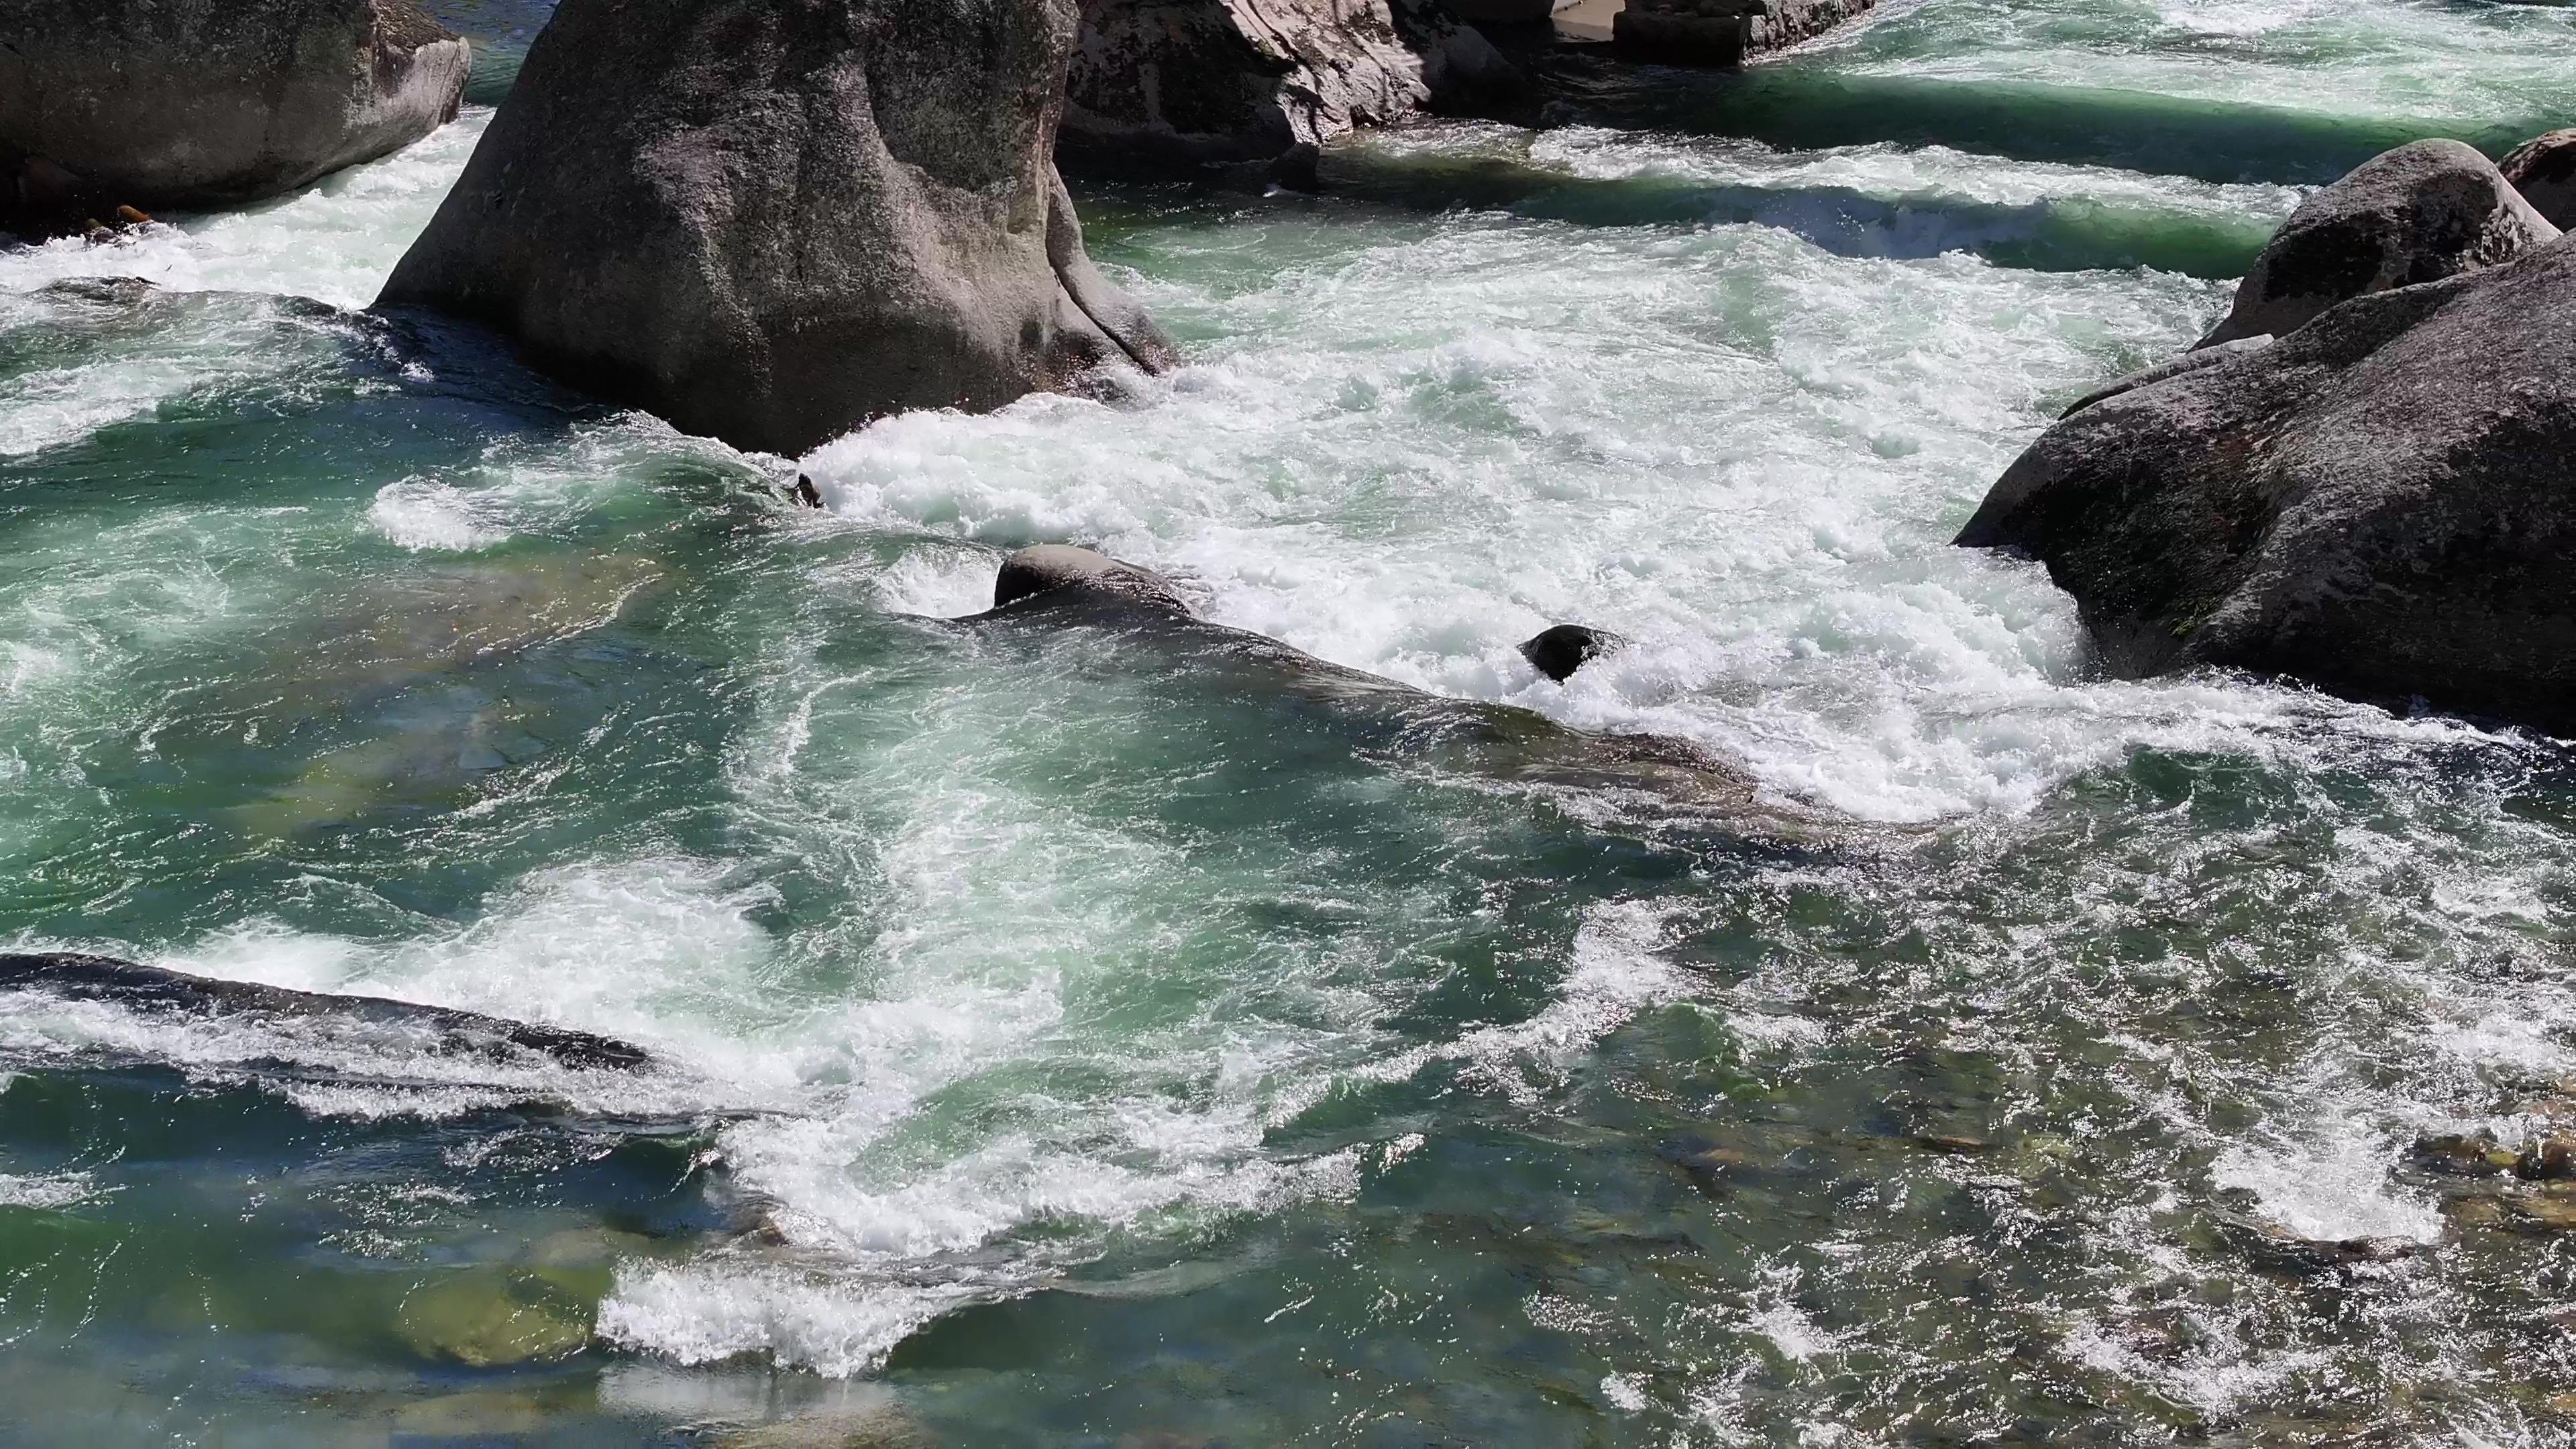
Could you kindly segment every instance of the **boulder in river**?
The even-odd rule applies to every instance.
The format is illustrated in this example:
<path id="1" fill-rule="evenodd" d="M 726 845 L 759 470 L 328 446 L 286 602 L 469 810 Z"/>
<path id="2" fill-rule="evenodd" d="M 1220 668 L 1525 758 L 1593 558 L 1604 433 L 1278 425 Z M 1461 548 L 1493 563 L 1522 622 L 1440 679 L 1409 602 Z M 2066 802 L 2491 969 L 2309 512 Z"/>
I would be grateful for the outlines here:
<path id="1" fill-rule="evenodd" d="M 993 607 L 1004 608 L 1038 596 L 1076 596 L 1123 601 L 1183 615 L 1191 611 L 1167 579 L 1154 571 L 1083 548 L 1066 545 L 1038 545 L 1016 552 L 1004 561 L 997 576 Z"/>
<path id="2" fill-rule="evenodd" d="M 103 218 L 119 203 L 155 207 L 235 204 L 281 194 L 341 168 L 400 150 L 456 116 L 469 69 L 468 45 L 407 0 L 11 0 L 0 23 L 0 160 L 19 175 L 22 202 L 31 159 L 51 163 Z"/>
<path id="3" fill-rule="evenodd" d="M 496 328 L 556 376 L 744 448 L 796 454 L 888 412 L 929 406 L 990 410 L 1032 391 L 1075 386 L 1104 360 L 1164 371 L 1175 355 L 1151 322 L 1091 267 L 1051 157 L 1076 19 L 1072 0 L 650 0 L 561 0 L 460 181 L 389 280 L 378 305 L 429 307 Z"/>
<path id="4" fill-rule="evenodd" d="M 1799 44 L 1853 20 L 1875 8 L 1876 0 L 1632 0 L 1612 18 L 1612 37 L 1623 56 L 1648 63 L 1734 67 L 1757 55 Z"/>
<path id="5" fill-rule="evenodd" d="M 1519 646 L 1519 652 L 1537 671 L 1559 684 L 1570 678 L 1587 662 L 1627 646 L 1629 641 L 1614 633 L 1576 624 L 1559 624 L 1545 630 Z"/>
<path id="6" fill-rule="evenodd" d="M 2540 215 L 2562 230 L 2576 228 L 2576 127 L 2547 132 L 2509 153 L 2499 165 L 2503 175 Z"/>
<path id="7" fill-rule="evenodd" d="M 2487 157 L 2456 140 L 2425 140 L 2387 151 L 2307 199 L 2271 239 L 2240 286 L 2229 314 L 2196 345 L 2203 348 L 2260 335 L 2286 336 L 2335 305 L 2354 297 L 2433 281 L 2506 262 L 2556 238 L 2560 231 L 2531 206 Z"/>
<path id="8" fill-rule="evenodd" d="M 1065 134 L 1070 149 L 1130 158 L 1140 150 L 1187 161 L 1297 160 L 1295 183 L 1309 185 L 1315 149 L 1356 128 L 1393 123 L 1427 112 L 1475 110 L 1518 92 L 1523 78 L 1479 32 L 1460 23 L 1439 0 L 1102 0 L 1087 7 L 1069 74 Z"/>
<path id="9" fill-rule="evenodd" d="M 2500 266 L 2349 300 L 2267 347 L 2125 392 L 2077 413 L 2046 432 L 1996 484 L 1957 541 L 1971 547 L 2010 547 L 2037 558 L 2075 599 L 2104 664 L 2127 676 L 2212 664 L 2300 678 L 2360 698 L 2428 704 L 2566 733 L 2576 728 L 2576 466 L 2576 272 L 2576 239 L 2567 239 Z"/>

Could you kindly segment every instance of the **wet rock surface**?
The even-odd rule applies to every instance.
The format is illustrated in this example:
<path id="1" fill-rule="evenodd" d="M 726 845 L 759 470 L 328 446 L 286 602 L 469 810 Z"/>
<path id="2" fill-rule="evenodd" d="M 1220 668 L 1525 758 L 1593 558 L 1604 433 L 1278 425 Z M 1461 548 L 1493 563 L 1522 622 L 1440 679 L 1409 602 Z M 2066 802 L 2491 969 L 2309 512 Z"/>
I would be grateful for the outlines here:
<path id="1" fill-rule="evenodd" d="M 2287 336 L 2337 304 L 2362 295 L 2431 282 L 2503 263 L 2556 239 L 2560 230 L 2532 207 L 2489 159 L 2457 140 L 2426 140 L 2385 152 L 2308 199 L 2278 231 L 2241 284 L 2229 313 L 2197 346 L 2203 348 L 2264 335 Z"/>
<path id="2" fill-rule="evenodd" d="M 2576 727 L 2576 620 L 2563 584 L 2576 560 L 2576 520 L 2564 503 L 2576 485 L 2576 335 L 2557 321 L 2576 307 L 2576 244 L 2560 241 L 2503 266 L 2350 300 L 2264 349 L 2124 392 L 2052 427 L 1998 482 L 1957 540 L 1965 546 L 2011 548 L 2045 562 L 2055 583 L 2074 595 L 2102 663 L 2128 677 L 2212 664 L 2300 678 L 2355 697 L 2462 711 L 2561 732 Z"/>
<path id="3" fill-rule="evenodd" d="M 456 116 L 470 65 L 467 43 L 407 0 L 12 0 L 0 53 L 0 167 L 18 179 L 14 201 L 21 224 L 49 223 L 71 208 L 108 219 L 117 205 L 198 207 L 237 204 L 285 193 L 333 171 L 407 146 Z"/>
<path id="4" fill-rule="evenodd" d="M 556 9 L 465 173 L 383 290 L 380 306 L 430 308 L 493 327 L 560 379 L 747 449 L 797 453 L 893 411 L 940 406 L 989 411 L 1033 391 L 1079 387 L 1105 361 L 1160 371 L 1175 360 L 1168 341 L 1090 265 L 1051 158 L 1076 16 L 1064 0 L 1016 0 L 988 10 L 956 0 L 827 0 L 636 7 L 600 0 L 568 0 Z"/>

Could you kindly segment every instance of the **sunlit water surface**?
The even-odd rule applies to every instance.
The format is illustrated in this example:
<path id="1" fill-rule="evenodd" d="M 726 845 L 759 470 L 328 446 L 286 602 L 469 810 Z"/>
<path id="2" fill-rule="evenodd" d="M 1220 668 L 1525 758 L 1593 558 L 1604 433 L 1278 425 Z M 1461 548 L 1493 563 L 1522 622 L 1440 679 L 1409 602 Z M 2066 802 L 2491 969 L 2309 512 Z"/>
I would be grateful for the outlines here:
<path id="1" fill-rule="evenodd" d="M 1945 546 L 1990 481 L 2067 400 L 2189 343 L 2302 188 L 2415 134 L 2499 142 L 2568 119 L 2576 11 L 2466 3 L 1923 1 L 1740 80 L 1559 61 L 1567 94 L 1538 130 L 1469 122 L 1367 140 L 1329 159 L 1327 199 L 1088 185 L 1094 250 L 1151 304 L 1191 364 L 1122 403 L 1034 397 L 994 416 L 906 415 L 795 460 L 748 456 L 552 389 L 476 335 L 361 309 L 462 165 L 490 112 L 277 205 L 0 258 L 0 937 L 307 989 L 392 996 L 621 1035 L 662 1059 L 646 1074 L 483 1068 L 320 1023 L 188 1023 L 21 993 L 0 1012 L 0 1443 L 694 1443 L 772 1422 L 789 1442 L 1535 1444 L 2564 1443 L 2576 1425 L 2563 1242 L 2488 1225 L 2404 1160 L 2418 1133 L 2488 1125 L 2513 1138 L 2568 1076 L 2576 774 L 2562 745 L 2216 675 L 2125 685 L 2087 674 L 2072 606 L 2031 566 Z M 1582 729 L 1685 736 L 1742 761 L 1778 806 L 1844 824 L 1788 846 L 1631 791 L 1541 785 L 1420 743 L 1381 707 L 1290 689 L 1156 630 L 974 621 L 1006 549 L 1079 541 L 1168 571 L 1211 618 L 1449 697 L 1521 706 Z M 1639 641 L 1560 687 L 1533 674 L 1514 643 L 1569 618 Z M 497 101 L 538 5 L 464 8 L 488 45 L 476 98 Z M 2320 1272 L 2284 1241 L 2364 1236 L 2423 1250 Z M 801 467 L 829 511 L 779 501 Z"/>

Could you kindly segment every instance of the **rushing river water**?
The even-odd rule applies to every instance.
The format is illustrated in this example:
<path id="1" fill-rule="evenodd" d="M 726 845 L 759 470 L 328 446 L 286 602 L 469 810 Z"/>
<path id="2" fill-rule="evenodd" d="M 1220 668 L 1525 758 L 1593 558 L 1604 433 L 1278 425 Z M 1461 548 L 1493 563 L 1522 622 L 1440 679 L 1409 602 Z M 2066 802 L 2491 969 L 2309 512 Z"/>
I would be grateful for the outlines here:
<path id="1" fill-rule="evenodd" d="M 899 417 L 798 460 L 749 457 L 555 390 L 470 333 L 359 313 L 466 159 L 489 111 L 278 205 L 0 256 L 0 940 L 580 1027 L 646 1045 L 654 1072 L 482 1070 L 388 1031 L 176 1020 L 23 992 L 0 1003 L 0 1444 L 684 1443 L 775 1422 L 781 1444 L 2558 1444 L 2576 1435 L 2571 1245 L 2411 1165 L 2418 1134 L 2487 1126 L 2513 1141 L 2576 1072 L 2576 760 L 2563 745 L 2217 675 L 2123 684 L 2087 675 L 2072 605 L 2032 566 L 1945 546 L 1995 475 L 2067 400 L 2192 340 L 2302 189 L 2415 135 L 2507 143 L 2576 116 L 2576 9 L 2429 0 L 1898 0 L 1869 26 L 1735 79 L 1565 59 L 1544 129 L 1467 122 L 1367 140 L 1328 159 L 1325 199 L 1080 184 L 1096 251 L 1150 303 L 1192 362 L 1142 398 Z M 1530 778 L 1474 751 L 1430 747 L 1382 700 L 1280 688 L 1179 635 L 974 622 L 1005 549 L 1074 540 L 1167 570 L 1210 617 L 1441 694 L 1714 746 L 1816 830 L 1784 842 L 1645 790 Z M 1514 642 L 1570 618 L 1640 641 L 1560 688 L 1533 675 Z M 488 47 L 475 98 L 497 101 L 537 5 L 461 7 Z M 2388 1239 L 2358 1264 L 2304 1241 Z M 780 502 L 801 467 L 829 510 Z"/>

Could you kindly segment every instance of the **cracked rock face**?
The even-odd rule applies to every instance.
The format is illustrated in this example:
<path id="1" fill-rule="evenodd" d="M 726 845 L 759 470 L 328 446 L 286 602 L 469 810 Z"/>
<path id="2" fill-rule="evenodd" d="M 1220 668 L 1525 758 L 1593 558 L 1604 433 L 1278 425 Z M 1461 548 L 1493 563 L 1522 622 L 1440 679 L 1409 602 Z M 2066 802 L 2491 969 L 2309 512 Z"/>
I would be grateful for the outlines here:
<path id="1" fill-rule="evenodd" d="M 70 173 L 79 190 L 145 207 L 234 205 L 284 193 L 340 168 L 399 150 L 456 116 L 470 64 L 468 45 L 406 0 L 7 0 L 0 38 L 0 159 L 39 158 Z"/>
<path id="2" fill-rule="evenodd" d="M 1431 110 L 1469 106 L 1517 87 L 1520 77 L 1480 33 L 1460 23 L 1436 0 L 1097 0 L 1086 8 L 1068 83 L 1067 138 L 1079 145 L 1151 151 L 1192 160 L 1261 160 L 1324 144 L 1356 128 L 1386 124 Z"/>
<path id="3" fill-rule="evenodd" d="M 887 413 L 926 406 L 990 410 L 1032 391 L 1075 387 L 1103 363 L 1160 371 L 1175 359 L 1162 334 L 1090 262 L 1051 156 L 1076 23 L 1072 0 L 562 0 L 456 188 L 390 279 L 378 305 L 427 307 L 488 325 L 518 341 L 531 362 L 573 384 L 747 449 L 796 454 Z"/>

